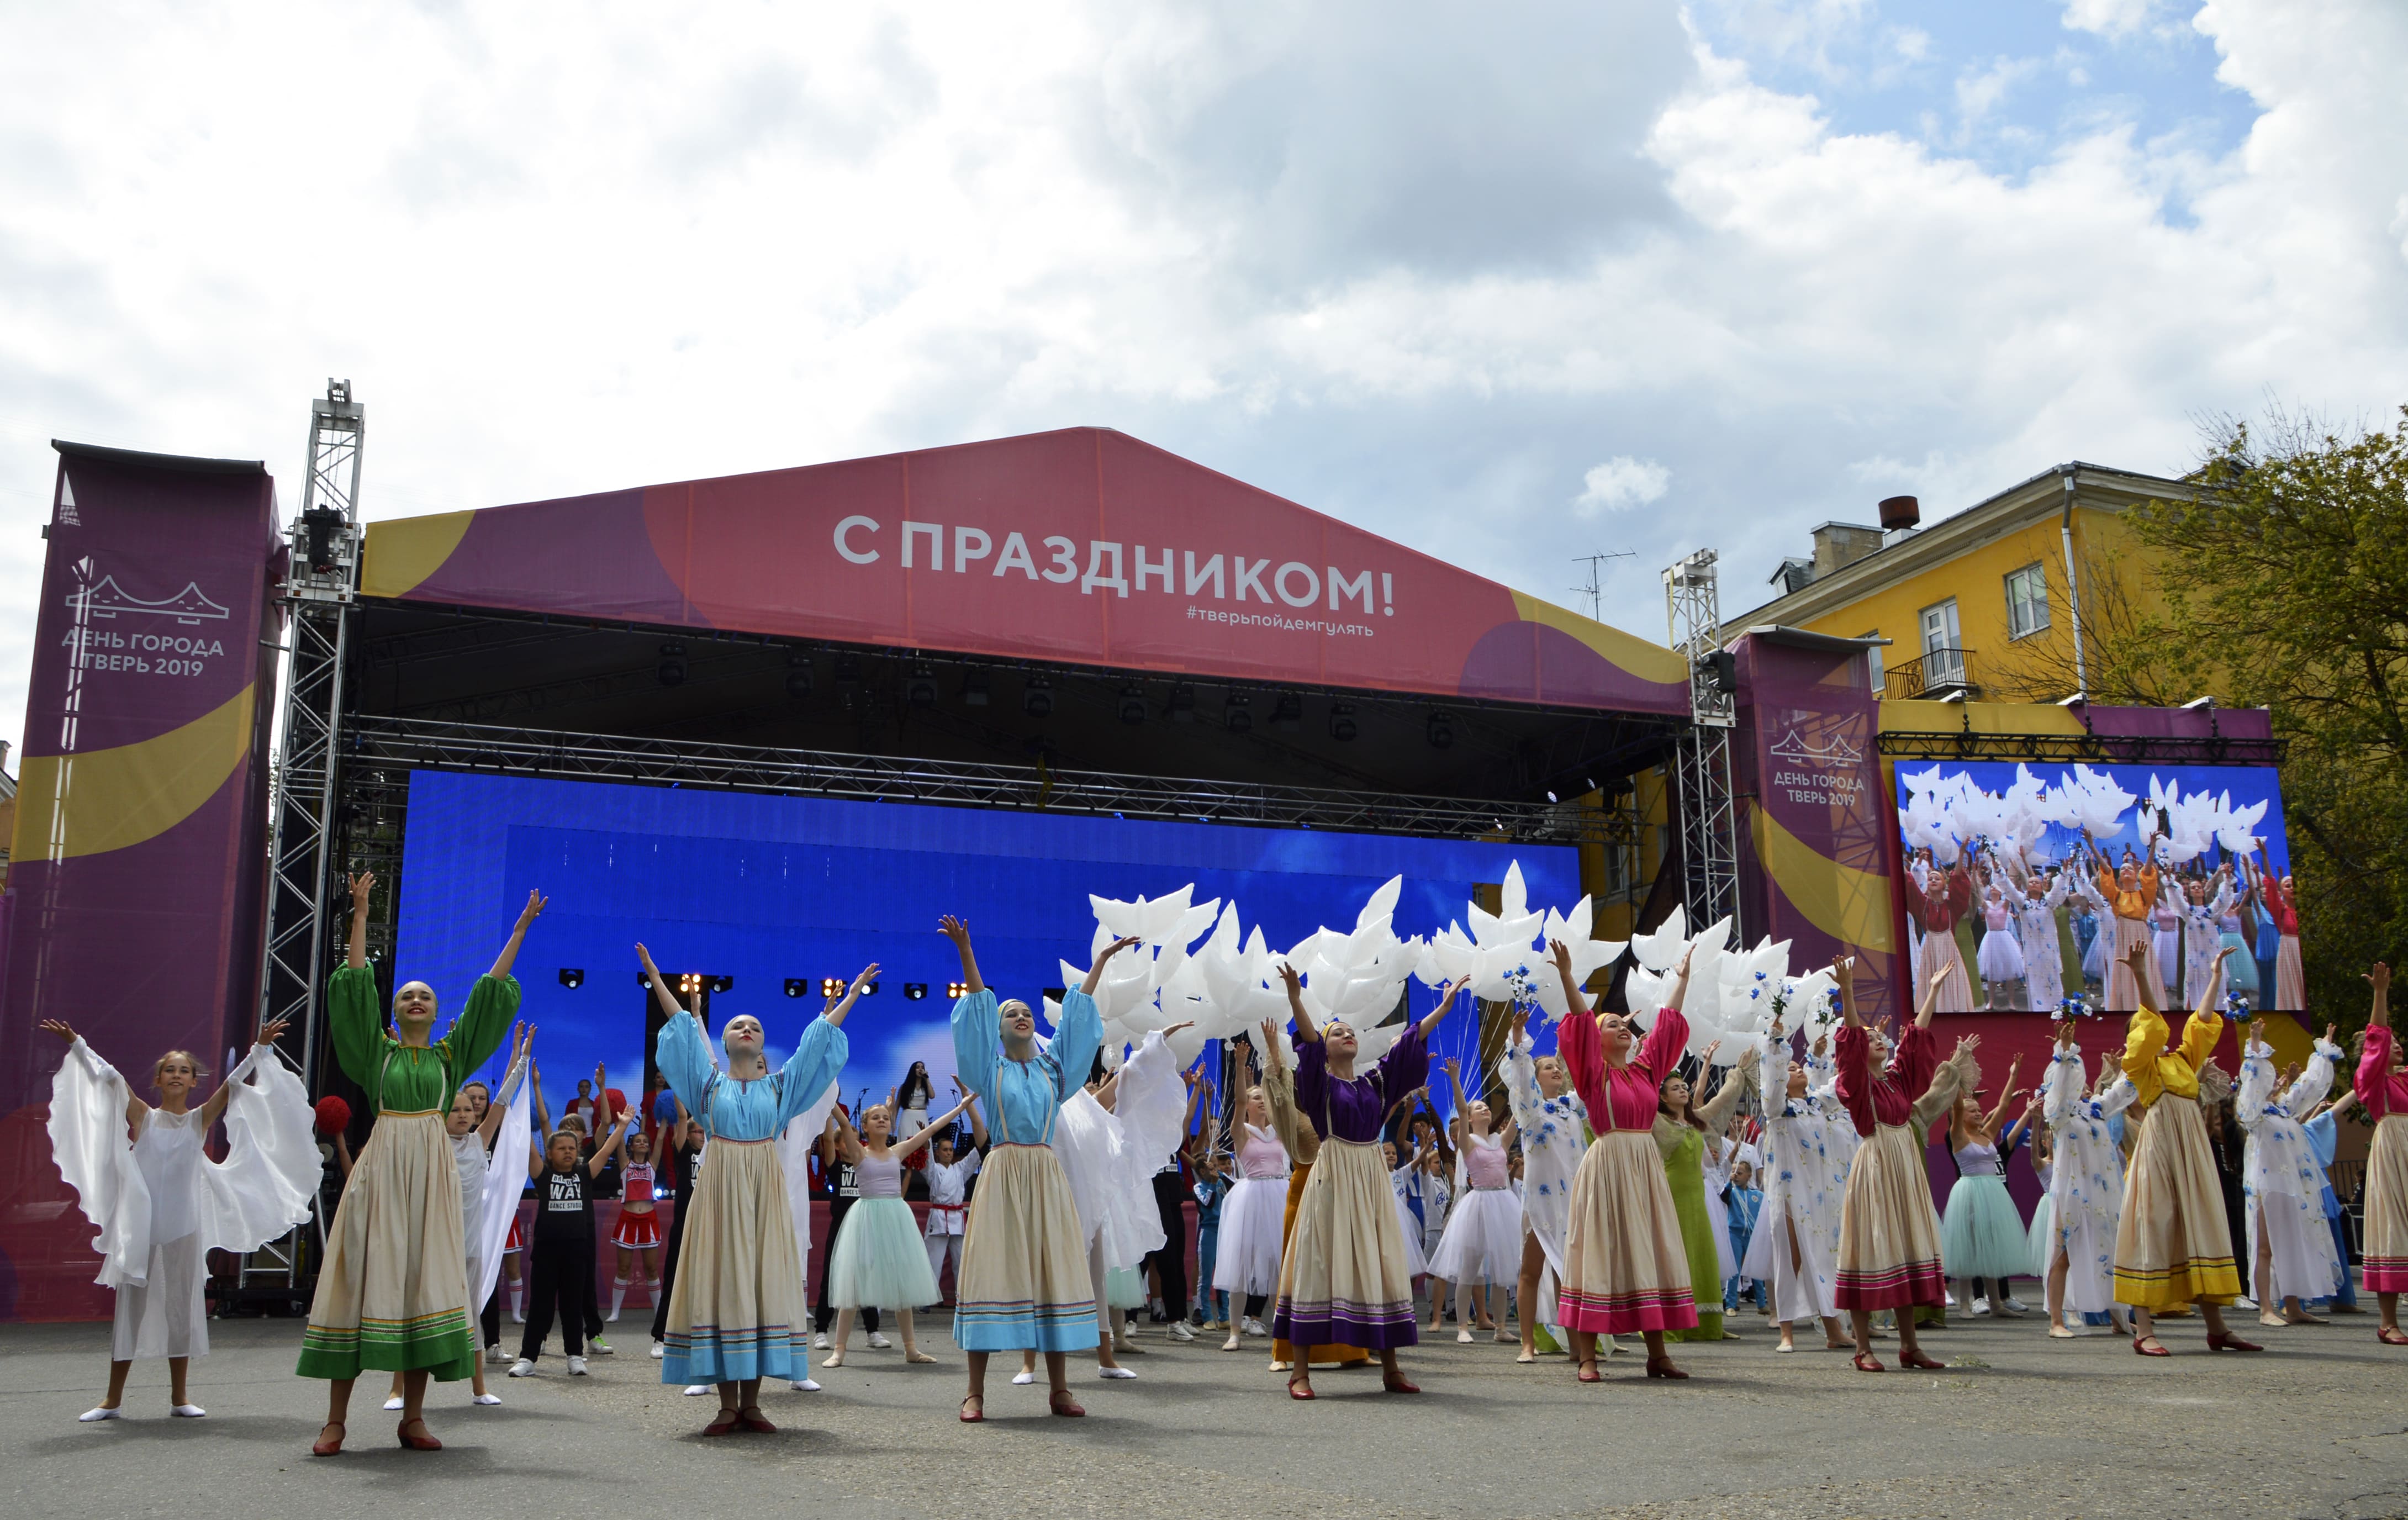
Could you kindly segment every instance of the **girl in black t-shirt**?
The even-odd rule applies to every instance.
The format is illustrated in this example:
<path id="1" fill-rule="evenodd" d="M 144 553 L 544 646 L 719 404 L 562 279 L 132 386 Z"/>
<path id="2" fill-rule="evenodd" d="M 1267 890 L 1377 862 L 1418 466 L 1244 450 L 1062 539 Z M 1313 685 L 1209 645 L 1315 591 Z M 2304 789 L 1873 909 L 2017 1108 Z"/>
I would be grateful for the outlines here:
<path id="1" fill-rule="evenodd" d="M 541 1157 L 530 1148 L 529 1174 L 534 1189 L 536 1214 L 528 1248 L 531 1299 L 520 1359 L 509 1369 L 510 1377 L 530 1377 L 557 1312 L 570 1375 L 585 1375 L 585 1323 L 595 1280 L 595 1180 L 618 1151 L 636 1114 L 632 1108 L 622 1112 L 590 1159 L 580 1159 L 579 1136 L 570 1128 L 553 1132 Z"/>

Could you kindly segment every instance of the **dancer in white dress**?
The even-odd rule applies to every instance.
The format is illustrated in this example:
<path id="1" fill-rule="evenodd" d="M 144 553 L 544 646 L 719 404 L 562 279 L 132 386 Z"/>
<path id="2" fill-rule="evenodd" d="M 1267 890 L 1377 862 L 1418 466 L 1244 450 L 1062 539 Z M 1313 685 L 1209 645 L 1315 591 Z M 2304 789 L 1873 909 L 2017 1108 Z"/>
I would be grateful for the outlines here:
<path id="1" fill-rule="evenodd" d="M 2124 1190 L 2123 1163 L 2110 1122 L 2133 1103 L 2137 1092 L 2112 1057 L 2101 1063 L 2099 1092 L 2086 1093 L 2082 1051 L 2073 1041 L 2074 1021 L 2068 1019 L 2058 1025 L 2055 1053 L 2043 1087 L 2042 1117 L 2052 1140 L 2052 1164 L 2046 1192 L 2034 1217 L 2032 1270 L 2045 1282 L 2050 1335 L 2062 1340 L 2085 1333 L 2066 1323 L 2068 1314 L 2108 1314 L 2119 1336 L 2128 1333 L 2122 1310 L 2113 1297 L 2113 1254 Z"/>
<path id="2" fill-rule="evenodd" d="M 322 1171 L 307 1090 L 273 1048 L 287 1027 L 280 1020 L 265 1025 L 252 1050 L 197 1110 L 187 1105 L 206 1073 L 191 1052 L 171 1050 L 155 1061 L 151 1082 L 160 1100 L 156 1108 L 135 1097 L 124 1079 L 61 1020 L 45 1020 L 38 1026 L 67 1043 L 68 1053 L 53 1081 L 48 1130 L 54 1160 L 95 1231 L 102 1265 L 96 1282 L 116 1291 L 108 1388 L 103 1402 L 79 1417 L 86 1423 L 118 1419 L 133 1361 L 164 1357 L 169 1362 L 171 1414 L 193 1419 L 207 1412 L 188 1397 L 189 1360 L 208 1352 L 205 1298 L 209 1249 L 250 1253 L 308 1220 Z M 222 1114 L 230 1140 L 225 1161 L 210 1161 L 203 1149 L 209 1131 Z"/>
<path id="3" fill-rule="evenodd" d="M 2067 875 L 2059 872 L 2044 880 L 2037 873 L 2027 878 L 2022 893 L 2012 897 L 2014 925 L 2025 976 L 2024 1009 L 2053 1011 L 2065 997 L 2062 958 L 2057 911 L 2068 898 Z"/>
<path id="4" fill-rule="evenodd" d="M 1242 1336 L 1268 1337 L 1260 1315 L 1277 1290 L 1291 1158 L 1271 1125 L 1268 1098 L 1259 1083 L 1246 1087 L 1242 1105 L 1229 1106 L 1239 1179 L 1223 1200 L 1211 1286 L 1232 1297 L 1231 1329 L 1221 1350 L 1238 1350 Z"/>
<path id="5" fill-rule="evenodd" d="M 1985 891 L 1977 910 L 1977 925 L 1983 931 L 1977 949 L 1977 968 L 1985 988 L 1985 1007 L 1991 1011 L 2000 1011 L 2029 1005 L 2022 1001 L 2026 968 L 2014 910 L 2007 898 L 2002 872 L 1985 865 Z"/>
<path id="6" fill-rule="evenodd" d="M 1835 1073 L 1826 1076 L 1818 1092 L 1811 1067 L 1791 1060 L 1787 1035 L 1779 1020 L 1758 1044 L 1759 1085 L 1765 1106 L 1762 1167 L 1758 1174 L 1764 1198 L 1740 1274 L 1770 1284 L 1771 1313 L 1781 1338 L 1776 1352 L 1795 1352 L 1795 1326 L 1801 1321 L 1820 1321 L 1828 1351 L 1853 1349 L 1839 1321 L 1833 1295 L 1842 1204 L 1856 1135 L 1835 1096 Z"/>
<path id="7" fill-rule="evenodd" d="M 2185 1000 L 2191 1006 L 2224 1000 L 2224 971 L 2215 955 L 2223 941 L 2221 921 L 2236 902 L 2229 865 L 2224 865 L 2208 882 L 2191 882 L 2183 884 L 2181 937 Z"/>
<path id="8" fill-rule="evenodd" d="M 2248 1242 L 2254 1250 L 2256 1269 L 2251 1282 L 2260 1307 L 2260 1323 L 2272 1326 L 2325 1323 L 2306 1312 L 2303 1301 L 2331 1296 L 2344 1272 L 2322 1208 L 2325 1174 L 2298 1115 L 2311 1111 L 2330 1089 L 2342 1051 L 2334 1041 L 2336 1027 L 2329 1025 L 2303 1073 L 2286 1087 L 2279 1082 L 2273 1050 L 2264 1041 L 2259 1020 L 2243 1025 L 2243 1061 L 2235 1097 L 2237 1116 L 2246 1134 L 2243 1171 Z"/>
<path id="9" fill-rule="evenodd" d="M 1491 1113 L 1484 1101 L 1468 1099 L 1460 1083 L 1460 1062 L 1451 1057 L 1443 1064 L 1454 1091 L 1455 1106 L 1451 1126 L 1461 1164 L 1456 1202 L 1428 1269 L 1431 1275 L 1455 1284 L 1459 1343 L 1471 1343 L 1475 1327 L 1492 1331 L 1499 1342 L 1510 1340 L 1501 1324 L 1502 1294 L 1495 1306 L 1498 1317 L 1492 1317 L 1489 1286 L 1501 1286 L 1517 1277 L 1521 1255 L 1521 1209 L 1512 1191 L 1509 1158 L 1516 1128 L 1510 1117 L 1502 1132 L 1491 1135 Z"/>
<path id="10" fill-rule="evenodd" d="M 1527 1011 L 1517 1004 L 1498 1073 L 1520 1137 L 1525 1167 L 1522 1210 L 1523 1239 L 1517 1293 L 1521 1364 L 1536 1361 L 1538 1326 L 1559 1327 L 1556 1307 L 1565 1240 L 1570 1220 L 1570 1186 L 1586 1149 L 1586 1112 L 1558 1056 L 1532 1057 L 1533 1043 L 1526 1030 Z"/>

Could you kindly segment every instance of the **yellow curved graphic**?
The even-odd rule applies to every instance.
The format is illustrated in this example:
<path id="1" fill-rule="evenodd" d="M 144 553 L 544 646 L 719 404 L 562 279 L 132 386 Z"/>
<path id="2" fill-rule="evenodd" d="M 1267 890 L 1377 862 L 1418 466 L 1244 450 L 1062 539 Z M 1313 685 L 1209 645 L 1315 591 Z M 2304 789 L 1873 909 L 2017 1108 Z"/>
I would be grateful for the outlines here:
<path id="1" fill-rule="evenodd" d="M 1640 678 L 1656 682 L 1685 685 L 1689 678 L 1686 661 L 1676 652 L 1516 591 L 1512 594 L 1518 616 L 1525 622 L 1541 624 L 1570 635 L 1618 667 Z"/>
<path id="2" fill-rule="evenodd" d="M 477 513 L 466 510 L 372 523 L 367 524 L 361 576 L 361 590 L 364 595 L 386 597 L 404 596 L 438 569 L 458 546 Z"/>
<path id="3" fill-rule="evenodd" d="M 12 854 L 14 860 L 57 860 L 114 851 L 145 842 L 184 820 L 213 796 L 251 750 L 255 687 L 248 683 L 233 699 L 185 724 L 137 743 L 68 756 L 26 757 L 20 779 Z"/>
<path id="4" fill-rule="evenodd" d="M 1759 807 L 1751 810 L 1752 828 L 1758 858 L 1782 894 L 1814 925 L 1843 943 L 1871 952 L 1889 953 L 1893 946 L 1893 908 L 1889 879 L 1840 864 L 1804 843 Z"/>

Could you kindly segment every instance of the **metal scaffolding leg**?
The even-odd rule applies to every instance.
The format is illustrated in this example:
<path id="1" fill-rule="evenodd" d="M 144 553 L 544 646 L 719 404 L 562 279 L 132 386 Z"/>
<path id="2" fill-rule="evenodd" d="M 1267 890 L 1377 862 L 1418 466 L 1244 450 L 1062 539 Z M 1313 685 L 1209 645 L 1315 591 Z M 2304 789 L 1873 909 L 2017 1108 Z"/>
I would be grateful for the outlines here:
<path id="1" fill-rule="evenodd" d="M 1743 943 L 1738 887 L 1737 821 L 1729 741 L 1736 720 L 1737 685 L 1732 656 L 1721 650 L 1716 557 L 1713 550 L 1699 550 L 1665 570 L 1670 643 L 1689 659 L 1692 726 L 1676 744 L 1675 762 L 1684 876 L 1683 903 L 1693 930 L 1727 916 L 1732 920 L 1731 943 Z"/>
<path id="2" fill-rule="evenodd" d="M 316 1086 L 330 919 L 329 875 L 337 867 L 338 736 L 346 706 L 344 681 L 356 582 L 359 540 L 355 501 L 364 436 L 364 409 L 351 398 L 349 381 L 329 381 L 327 396 L 312 401 L 308 468 L 302 503 L 292 527 L 292 567 L 280 601 L 287 615 L 286 673 L 279 720 L 280 739 L 271 807 L 273 828 L 262 981 L 261 1020 L 285 1019 L 301 1032 L 304 1078 Z"/>

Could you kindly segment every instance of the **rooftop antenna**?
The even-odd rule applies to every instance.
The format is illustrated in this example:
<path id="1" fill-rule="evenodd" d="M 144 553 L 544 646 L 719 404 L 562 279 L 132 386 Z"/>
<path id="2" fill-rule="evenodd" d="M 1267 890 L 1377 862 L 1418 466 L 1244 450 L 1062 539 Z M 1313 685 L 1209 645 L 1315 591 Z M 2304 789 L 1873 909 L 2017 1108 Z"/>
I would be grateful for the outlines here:
<path id="1" fill-rule="evenodd" d="M 1574 557 L 1572 563 L 1585 565 L 1589 570 L 1586 584 L 1570 588 L 1577 595 L 1588 597 L 1591 620 L 1601 622 L 1601 566 L 1604 562 L 1621 558 L 1636 558 L 1635 552 L 1627 550 Z"/>

